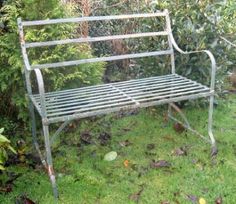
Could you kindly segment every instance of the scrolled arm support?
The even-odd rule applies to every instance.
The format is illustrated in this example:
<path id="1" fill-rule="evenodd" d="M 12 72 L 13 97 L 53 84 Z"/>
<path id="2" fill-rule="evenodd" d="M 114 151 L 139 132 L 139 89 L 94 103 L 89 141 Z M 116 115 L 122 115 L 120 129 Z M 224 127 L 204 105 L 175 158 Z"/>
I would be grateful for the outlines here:
<path id="1" fill-rule="evenodd" d="M 204 50 L 190 51 L 184 51 L 180 48 L 179 47 L 176 42 L 172 34 L 170 34 L 170 36 L 172 44 L 177 51 L 182 54 L 190 54 L 203 53 L 207 54 L 211 61 L 211 68 L 212 66 L 211 73 L 211 86 L 210 84 L 211 91 L 214 91 L 215 83 L 216 66 L 216 61 L 212 53 L 208 50 Z"/>
<path id="2" fill-rule="evenodd" d="M 45 101 L 46 103 L 45 98 L 45 94 L 44 83 L 42 74 L 40 70 L 41 69 L 34 69 L 34 70 L 36 77 L 38 85 L 39 92 L 40 98 L 40 103 L 42 111 L 42 114 L 43 118 L 46 118 L 46 110 Z"/>

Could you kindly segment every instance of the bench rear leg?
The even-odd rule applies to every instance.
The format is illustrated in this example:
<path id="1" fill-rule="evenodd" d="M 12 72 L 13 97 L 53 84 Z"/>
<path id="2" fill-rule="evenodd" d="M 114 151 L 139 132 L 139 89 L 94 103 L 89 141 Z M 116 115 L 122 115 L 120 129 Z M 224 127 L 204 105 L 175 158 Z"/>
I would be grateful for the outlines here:
<path id="1" fill-rule="evenodd" d="M 215 139 L 212 131 L 213 117 L 214 99 L 214 95 L 211 95 L 210 98 L 209 107 L 208 122 L 208 134 L 210 138 L 212 146 L 211 153 L 212 157 L 213 156 L 217 154 L 217 148 Z"/>
<path id="2" fill-rule="evenodd" d="M 43 130 L 45 142 L 46 153 L 47 163 L 47 169 L 48 173 L 52 186 L 55 199 L 58 199 L 58 190 L 57 190 L 55 174 L 54 172 L 52 160 L 51 148 L 49 136 L 49 126 L 43 124 Z"/>

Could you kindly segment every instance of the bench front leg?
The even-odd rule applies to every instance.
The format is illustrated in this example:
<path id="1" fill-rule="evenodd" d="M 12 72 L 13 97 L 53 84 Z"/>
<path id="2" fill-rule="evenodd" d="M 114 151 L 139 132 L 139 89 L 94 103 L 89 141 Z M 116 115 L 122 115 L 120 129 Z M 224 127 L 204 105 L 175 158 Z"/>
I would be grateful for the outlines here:
<path id="1" fill-rule="evenodd" d="M 56 179 L 53 166 L 52 158 L 51 147 L 49 135 L 49 126 L 43 123 L 43 129 L 45 144 L 46 153 L 47 167 L 47 172 L 51 182 L 53 190 L 53 193 L 56 200 L 58 199 L 58 192 L 56 183 Z"/>
<path id="2" fill-rule="evenodd" d="M 212 53 L 208 50 L 191 51 L 187 52 L 188 51 L 183 51 L 177 44 L 174 38 L 172 33 L 171 32 L 170 37 L 171 41 L 174 47 L 179 53 L 184 54 L 192 54 L 203 53 L 207 54 L 211 62 L 211 76 L 210 93 L 211 93 L 209 103 L 211 104 L 209 104 L 208 123 L 208 135 L 209 135 L 212 146 L 212 153 L 211 151 L 212 156 L 216 154 L 217 154 L 217 150 L 216 143 L 212 130 L 213 116 L 214 100 L 215 84 L 216 66 L 216 61 Z"/>
<path id="3" fill-rule="evenodd" d="M 46 106 L 45 93 L 43 77 L 41 72 L 40 69 L 34 69 L 36 75 L 38 86 L 40 98 L 41 113 L 42 117 L 42 122 L 44 138 L 45 143 L 46 155 L 46 168 L 51 182 L 55 199 L 58 199 L 58 192 L 56 184 L 56 180 L 54 171 L 53 166 L 52 158 L 51 147 L 49 131 L 49 124 L 47 123 Z"/>

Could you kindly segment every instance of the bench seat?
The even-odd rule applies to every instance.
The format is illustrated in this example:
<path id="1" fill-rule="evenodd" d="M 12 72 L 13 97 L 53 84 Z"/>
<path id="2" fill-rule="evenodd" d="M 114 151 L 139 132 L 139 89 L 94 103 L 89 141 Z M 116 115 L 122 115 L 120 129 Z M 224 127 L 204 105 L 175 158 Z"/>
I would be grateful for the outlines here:
<path id="1" fill-rule="evenodd" d="M 86 87 L 61 91 L 45 93 L 46 107 L 46 114 L 49 122 L 55 122 L 64 121 L 70 119 L 81 118 L 114 112 L 130 108 L 135 108 L 144 107 L 172 102 L 175 102 L 192 98 L 204 97 L 212 95 L 209 88 L 192 80 L 176 74 L 171 74 L 169 75 L 159 76 L 153 77 L 119 82 Z M 30 97 L 40 115 L 42 112 L 40 102 L 40 94 L 30 95 Z"/>

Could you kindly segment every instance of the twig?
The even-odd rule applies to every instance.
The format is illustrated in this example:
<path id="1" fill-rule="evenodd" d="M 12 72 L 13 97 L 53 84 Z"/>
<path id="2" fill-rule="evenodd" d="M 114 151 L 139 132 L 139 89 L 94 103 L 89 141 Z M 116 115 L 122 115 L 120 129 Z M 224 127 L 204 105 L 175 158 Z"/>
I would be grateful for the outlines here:
<path id="1" fill-rule="evenodd" d="M 222 36 L 220 36 L 220 38 L 232 46 L 236 48 L 236 44 L 234 44 Z"/>

